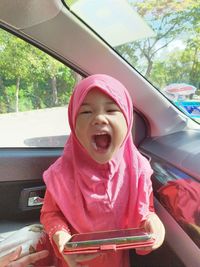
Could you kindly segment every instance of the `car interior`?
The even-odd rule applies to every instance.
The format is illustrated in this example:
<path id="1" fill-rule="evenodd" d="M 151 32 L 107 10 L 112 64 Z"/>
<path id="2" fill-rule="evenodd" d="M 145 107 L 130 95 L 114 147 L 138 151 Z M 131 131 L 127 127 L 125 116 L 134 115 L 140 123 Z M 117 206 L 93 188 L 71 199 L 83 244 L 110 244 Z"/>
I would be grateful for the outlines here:
<path id="1" fill-rule="evenodd" d="M 133 136 L 134 142 L 142 154 L 149 160 L 154 171 L 152 179 L 154 191 L 154 201 L 156 212 L 163 222 L 166 230 L 166 238 L 162 247 L 148 255 L 142 257 L 130 250 L 132 266 L 167 267 L 198 267 L 200 261 L 199 236 L 193 238 L 177 221 L 170 213 L 162 201 L 159 191 L 168 181 L 184 178 L 188 178 L 194 181 L 200 187 L 200 125 L 195 121 L 187 116 L 174 105 L 136 70 L 126 61 L 105 41 L 100 36 L 75 14 L 69 8 L 64 1 L 54 0 L 19 0 L 0 0 L 0 28 L 20 38 L 55 58 L 78 73 L 83 77 L 96 73 L 105 73 L 118 79 L 126 86 L 133 100 L 134 112 Z M 59 146 L 52 147 L 46 146 L 41 142 L 40 146 L 12 147 L 0 147 L 0 240 L 27 225 L 39 222 L 39 216 L 45 191 L 45 187 L 42 178 L 43 172 L 62 154 L 63 146 L 67 138 L 67 134 L 60 136 Z"/>

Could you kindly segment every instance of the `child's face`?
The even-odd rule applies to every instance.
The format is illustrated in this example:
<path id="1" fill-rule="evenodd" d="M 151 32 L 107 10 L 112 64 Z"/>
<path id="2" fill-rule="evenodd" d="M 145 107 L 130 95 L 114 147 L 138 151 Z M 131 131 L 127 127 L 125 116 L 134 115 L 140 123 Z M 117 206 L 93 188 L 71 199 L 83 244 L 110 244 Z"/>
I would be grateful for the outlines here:
<path id="1" fill-rule="evenodd" d="M 127 133 L 127 124 L 124 116 L 122 112 L 119 107 L 112 98 L 95 88 L 87 94 L 79 110 L 76 120 L 75 132 L 77 137 L 79 141 L 88 152 L 91 157 L 96 161 L 101 164 L 108 162 L 121 145 Z"/>

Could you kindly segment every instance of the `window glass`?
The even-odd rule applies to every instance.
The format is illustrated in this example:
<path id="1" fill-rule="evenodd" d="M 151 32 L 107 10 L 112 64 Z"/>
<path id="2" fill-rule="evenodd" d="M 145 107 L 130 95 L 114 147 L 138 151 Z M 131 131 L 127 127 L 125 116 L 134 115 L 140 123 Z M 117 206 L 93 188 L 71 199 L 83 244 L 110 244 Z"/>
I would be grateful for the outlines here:
<path id="1" fill-rule="evenodd" d="M 70 95 L 75 85 L 81 78 L 81 76 L 66 66 L 35 47 L 0 28 L 0 130 L 0 147 L 46 147 L 50 146 L 57 147 L 62 147 L 65 142 L 66 138 L 70 131 L 67 119 L 67 107 Z"/>
<path id="2" fill-rule="evenodd" d="M 154 172 L 153 176 L 156 177 L 157 185 L 156 195 L 160 201 L 164 206 L 170 213 L 174 218 L 193 240 L 200 249 L 200 228 L 199 221 L 200 223 L 199 210 L 200 182 L 177 168 L 165 162 L 153 159 L 151 163 Z"/>
<path id="3" fill-rule="evenodd" d="M 199 1 L 193 0 L 174 0 L 168 1 L 164 0 L 160 1 L 150 0 L 120 0 L 116 1 L 110 0 L 95 1 L 85 0 L 65 0 L 70 9 L 74 12 L 92 28 L 122 56 L 126 60 L 182 111 L 187 115 L 199 122 L 200 122 L 200 83 L 199 79 L 200 67 L 200 15 L 200 8 Z"/>

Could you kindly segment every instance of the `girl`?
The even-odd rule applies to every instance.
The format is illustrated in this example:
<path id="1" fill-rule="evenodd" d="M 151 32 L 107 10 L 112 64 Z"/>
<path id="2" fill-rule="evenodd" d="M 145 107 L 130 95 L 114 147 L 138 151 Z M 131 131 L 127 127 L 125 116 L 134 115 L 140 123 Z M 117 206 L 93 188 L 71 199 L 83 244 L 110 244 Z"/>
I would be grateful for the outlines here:
<path id="1" fill-rule="evenodd" d="M 80 82 L 74 91 L 69 104 L 68 114 L 71 130 L 71 134 L 65 146 L 63 155 L 44 173 L 44 179 L 47 188 L 43 207 L 41 213 L 41 221 L 48 234 L 57 256 L 61 260 L 58 266 L 68 266 L 72 267 L 83 266 L 126 267 L 130 266 L 128 251 L 109 252 L 96 254 L 63 256 L 62 252 L 65 244 L 74 233 L 81 233 L 93 231 L 111 230 L 143 226 L 155 235 L 155 243 L 147 252 L 157 248 L 162 244 L 164 237 L 164 228 L 161 222 L 153 210 L 152 203 L 152 191 L 151 178 L 152 170 L 147 160 L 139 152 L 133 144 L 131 131 L 133 118 L 132 102 L 126 89 L 118 80 L 106 75 L 100 74 L 90 76 Z M 136 253 L 145 253 L 144 248 Z"/>

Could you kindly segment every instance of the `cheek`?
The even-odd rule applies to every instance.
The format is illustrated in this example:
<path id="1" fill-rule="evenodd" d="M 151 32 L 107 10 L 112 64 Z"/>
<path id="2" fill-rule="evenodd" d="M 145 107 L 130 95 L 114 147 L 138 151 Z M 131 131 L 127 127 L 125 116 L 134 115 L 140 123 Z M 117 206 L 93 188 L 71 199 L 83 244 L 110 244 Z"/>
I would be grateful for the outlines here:
<path id="1" fill-rule="evenodd" d="M 124 127 L 120 129 L 119 134 L 119 140 L 120 144 L 122 144 L 127 134 L 127 126 L 125 125 L 123 125 Z"/>
<path id="2" fill-rule="evenodd" d="M 76 137 L 81 144 L 85 147 L 85 146 L 87 142 L 87 126 L 85 121 L 83 120 L 78 120 L 78 118 L 76 122 L 75 131 Z"/>
<path id="3" fill-rule="evenodd" d="M 125 138 L 127 134 L 128 129 L 126 121 L 124 117 L 122 118 L 120 118 L 117 123 L 118 127 L 117 131 L 118 135 L 119 142 L 121 142 L 122 143 Z"/>
<path id="4" fill-rule="evenodd" d="M 82 135 L 81 134 L 81 129 L 82 125 L 81 121 L 77 120 L 76 122 L 75 129 L 75 133 L 78 140 L 80 141 Z"/>
<path id="5" fill-rule="evenodd" d="M 85 124 L 83 119 L 78 117 L 77 118 L 75 126 L 75 133 L 77 134 L 81 132 L 81 130 L 85 129 L 83 128 L 84 124 Z"/>

